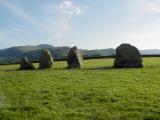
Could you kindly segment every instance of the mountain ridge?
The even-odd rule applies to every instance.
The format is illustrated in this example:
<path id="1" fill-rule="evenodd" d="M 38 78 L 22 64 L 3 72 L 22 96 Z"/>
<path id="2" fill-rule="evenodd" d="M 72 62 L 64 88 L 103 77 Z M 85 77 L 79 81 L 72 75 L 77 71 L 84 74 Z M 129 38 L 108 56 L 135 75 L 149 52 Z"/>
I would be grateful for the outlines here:
<path id="1" fill-rule="evenodd" d="M 71 47 L 67 46 L 64 46 L 56 47 L 52 45 L 48 44 L 41 44 L 39 45 L 35 45 L 35 46 L 30 45 L 22 46 L 16 46 L 3 49 L 0 49 L 0 64 L 4 64 L 15 63 L 19 62 L 22 57 L 26 56 L 32 61 L 38 61 L 39 58 L 41 54 L 41 50 L 45 49 L 49 49 L 51 52 L 54 58 L 55 59 L 57 60 L 66 59 L 66 58 Z M 116 52 L 114 48 L 109 48 L 107 49 L 92 49 L 94 50 L 80 49 L 81 53 L 82 51 L 83 56 L 87 58 L 88 57 L 100 57 L 109 56 L 113 56 L 117 53 Z M 141 54 L 144 55 L 160 55 L 160 50 L 158 49 L 149 49 L 147 50 L 140 50 Z"/>

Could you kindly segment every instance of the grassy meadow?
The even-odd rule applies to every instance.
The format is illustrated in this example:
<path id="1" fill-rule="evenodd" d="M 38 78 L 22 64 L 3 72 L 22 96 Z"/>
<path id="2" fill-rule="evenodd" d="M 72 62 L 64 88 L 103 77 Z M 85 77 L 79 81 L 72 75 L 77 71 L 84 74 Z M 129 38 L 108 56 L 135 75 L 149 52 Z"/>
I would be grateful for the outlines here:
<path id="1" fill-rule="evenodd" d="M 160 120 L 160 58 L 144 58 L 144 69 L 115 69 L 111 68 L 113 64 L 113 59 L 106 59 L 84 60 L 84 70 L 69 70 L 65 69 L 67 66 L 66 62 L 54 62 L 54 66 L 51 70 L 45 69 L 47 70 L 23 71 L 17 71 L 20 65 L 10 65 L 0 66 L 0 120 Z M 37 68 L 39 66 L 36 64 Z"/>

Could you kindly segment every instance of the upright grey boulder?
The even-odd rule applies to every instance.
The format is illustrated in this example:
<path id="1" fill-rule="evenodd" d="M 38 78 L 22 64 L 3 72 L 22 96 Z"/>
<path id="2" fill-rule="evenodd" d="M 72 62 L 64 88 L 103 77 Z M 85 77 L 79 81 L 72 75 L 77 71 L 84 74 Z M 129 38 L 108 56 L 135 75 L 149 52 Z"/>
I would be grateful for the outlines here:
<path id="1" fill-rule="evenodd" d="M 40 69 L 51 68 L 53 64 L 53 58 L 50 51 L 45 49 L 45 50 L 42 51 L 42 54 L 40 58 L 39 67 Z"/>
<path id="2" fill-rule="evenodd" d="M 34 70 L 35 68 L 31 62 L 26 58 L 28 57 L 23 57 L 20 62 L 20 70 Z"/>
<path id="3" fill-rule="evenodd" d="M 143 62 L 142 57 L 138 49 L 135 47 L 129 44 L 122 44 L 118 47 L 117 47 L 116 51 L 116 55 L 114 63 L 114 67 L 117 68 L 141 68 L 143 67 L 142 60 Z"/>
<path id="4" fill-rule="evenodd" d="M 83 59 L 82 55 L 76 46 L 75 46 L 71 48 L 69 52 L 67 60 L 68 66 L 69 69 L 76 68 L 82 68 L 83 66 Z"/>

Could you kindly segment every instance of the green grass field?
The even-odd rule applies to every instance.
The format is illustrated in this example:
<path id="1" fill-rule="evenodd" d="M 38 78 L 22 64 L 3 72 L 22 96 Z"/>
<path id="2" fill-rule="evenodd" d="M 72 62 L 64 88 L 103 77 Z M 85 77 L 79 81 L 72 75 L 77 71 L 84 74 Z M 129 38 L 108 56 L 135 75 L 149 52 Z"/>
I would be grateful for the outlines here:
<path id="1" fill-rule="evenodd" d="M 160 120 L 160 58 L 144 58 L 144 69 L 112 69 L 113 59 L 84 60 L 84 70 L 69 70 L 65 69 L 67 65 L 66 62 L 55 62 L 53 68 L 50 70 L 20 71 L 15 70 L 20 67 L 17 65 L 0 66 L 0 120 Z"/>

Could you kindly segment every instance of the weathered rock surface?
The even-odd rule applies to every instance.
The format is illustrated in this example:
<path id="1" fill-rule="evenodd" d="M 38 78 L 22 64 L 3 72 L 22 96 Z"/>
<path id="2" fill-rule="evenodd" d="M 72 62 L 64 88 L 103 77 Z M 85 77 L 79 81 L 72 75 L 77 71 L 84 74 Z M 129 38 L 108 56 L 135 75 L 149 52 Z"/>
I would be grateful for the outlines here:
<path id="1" fill-rule="evenodd" d="M 43 49 L 42 54 L 40 58 L 39 67 L 40 69 L 51 68 L 53 64 L 53 58 L 50 51 L 48 50 L 44 50 Z"/>
<path id="2" fill-rule="evenodd" d="M 114 67 L 119 68 L 141 68 L 143 67 L 142 60 L 143 62 L 142 57 L 138 49 L 135 47 L 129 44 L 122 44 L 118 47 L 117 47 L 116 51 L 116 55 L 114 63 Z"/>
<path id="3" fill-rule="evenodd" d="M 68 55 L 67 64 L 68 62 L 68 67 L 69 69 L 76 68 L 82 68 L 83 66 L 83 59 L 82 55 L 76 46 L 75 46 L 71 48 L 69 54 Z"/>
<path id="4" fill-rule="evenodd" d="M 20 70 L 31 70 L 35 69 L 35 68 L 31 62 L 29 61 L 27 57 L 23 57 L 20 62 Z"/>

